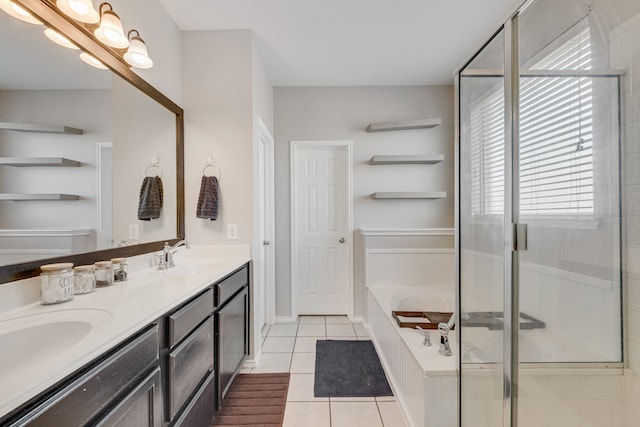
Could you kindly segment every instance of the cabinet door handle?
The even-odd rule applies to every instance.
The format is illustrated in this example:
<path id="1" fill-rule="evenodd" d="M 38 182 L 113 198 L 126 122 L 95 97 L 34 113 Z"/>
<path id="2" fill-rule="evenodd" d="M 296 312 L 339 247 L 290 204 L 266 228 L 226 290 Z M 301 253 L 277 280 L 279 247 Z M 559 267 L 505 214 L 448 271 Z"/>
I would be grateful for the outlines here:
<path id="1" fill-rule="evenodd" d="M 272 243 L 268 240 L 263 240 L 263 244 L 264 246 L 268 246 Z"/>
<path id="2" fill-rule="evenodd" d="M 342 237 L 338 239 L 339 243 L 343 243 L 345 242 L 345 238 L 343 237 Z"/>

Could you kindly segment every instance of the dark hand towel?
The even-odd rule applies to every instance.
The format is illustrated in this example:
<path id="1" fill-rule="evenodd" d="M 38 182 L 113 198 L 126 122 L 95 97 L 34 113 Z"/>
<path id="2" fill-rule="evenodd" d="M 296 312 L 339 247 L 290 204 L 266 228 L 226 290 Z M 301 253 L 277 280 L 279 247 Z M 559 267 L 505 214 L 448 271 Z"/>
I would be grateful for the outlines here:
<path id="1" fill-rule="evenodd" d="M 153 177 L 145 177 L 140 190 L 138 210 L 138 219 L 148 221 L 159 218 L 161 209 L 163 204 L 163 187 L 161 178 L 158 176 Z"/>
<path id="2" fill-rule="evenodd" d="M 216 220 L 218 215 L 219 197 L 219 185 L 217 177 L 213 176 L 202 176 L 201 185 L 197 206 L 197 210 L 196 214 L 197 218 Z"/>

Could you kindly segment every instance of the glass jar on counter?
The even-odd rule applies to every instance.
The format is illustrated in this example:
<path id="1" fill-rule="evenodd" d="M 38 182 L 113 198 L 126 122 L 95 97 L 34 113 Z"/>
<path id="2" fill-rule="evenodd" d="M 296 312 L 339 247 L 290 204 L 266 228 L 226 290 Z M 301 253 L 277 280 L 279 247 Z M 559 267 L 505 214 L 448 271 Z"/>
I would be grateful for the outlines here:
<path id="1" fill-rule="evenodd" d="M 128 274 L 128 266 L 126 258 L 113 258 L 111 260 L 113 267 L 114 281 L 123 281 L 127 280 Z"/>
<path id="2" fill-rule="evenodd" d="M 114 282 L 113 266 L 111 261 L 100 261 L 95 263 L 95 273 L 96 287 L 104 287 L 112 285 Z"/>
<path id="3" fill-rule="evenodd" d="M 76 295 L 90 293 L 95 291 L 96 284 L 95 271 L 95 267 L 92 265 L 83 265 L 74 267 L 74 294 Z"/>
<path id="4" fill-rule="evenodd" d="M 74 298 L 73 268 L 73 263 L 58 263 L 54 264 L 49 264 L 40 266 L 42 273 L 40 274 L 41 288 L 41 304 L 54 304 L 69 301 Z"/>

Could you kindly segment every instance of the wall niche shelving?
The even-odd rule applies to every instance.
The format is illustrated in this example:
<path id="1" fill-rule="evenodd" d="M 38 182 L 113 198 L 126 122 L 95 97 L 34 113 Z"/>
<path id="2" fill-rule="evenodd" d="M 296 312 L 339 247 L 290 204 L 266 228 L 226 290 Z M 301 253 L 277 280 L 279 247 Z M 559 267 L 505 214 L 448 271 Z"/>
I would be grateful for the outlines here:
<path id="1" fill-rule="evenodd" d="M 370 123 L 366 128 L 367 132 L 382 132 L 399 131 L 419 129 L 429 129 L 441 125 L 441 118 L 436 118 L 426 118 L 410 120 Z M 417 164 L 432 165 L 444 161 L 444 154 L 415 155 L 407 154 L 400 155 L 373 155 L 369 161 L 369 165 L 406 165 Z M 426 192 L 411 192 L 401 191 L 399 192 L 375 192 L 371 194 L 371 198 L 376 200 L 385 199 L 442 199 L 447 197 L 446 191 Z"/>

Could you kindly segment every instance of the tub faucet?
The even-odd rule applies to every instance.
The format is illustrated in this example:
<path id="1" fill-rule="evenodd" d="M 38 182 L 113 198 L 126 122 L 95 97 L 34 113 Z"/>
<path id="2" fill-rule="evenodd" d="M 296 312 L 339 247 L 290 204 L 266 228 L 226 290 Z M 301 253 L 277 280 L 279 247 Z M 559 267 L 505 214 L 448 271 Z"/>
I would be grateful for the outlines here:
<path id="1" fill-rule="evenodd" d="M 175 266 L 174 260 L 173 256 L 177 250 L 180 246 L 184 246 L 188 249 L 190 249 L 190 244 L 185 240 L 180 240 L 171 247 L 166 241 L 162 251 L 159 255 L 160 261 L 159 259 L 158 270 L 163 271 Z"/>
<path id="2" fill-rule="evenodd" d="M 448 334 L 451 329 L 455 323 L 455 314 L 453 314 L 447 323 L 439 323 L 438 328 L 440 335 L 440 344 L 439 353 L 444 356 L 451 356 L 452 354 L 449 343 Z"/>
<path id="3" fill-rule="evenodd" d="M 419 326 L 416 326 L 416 329 L 424 336 L 423 345 L 427 346 L 431 346 L 432 344 L 430 339 L 430 335 L 429 331 L 425 330 Z"/>

